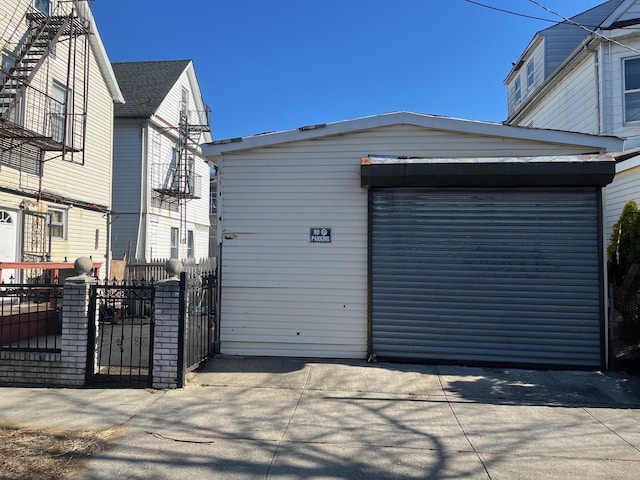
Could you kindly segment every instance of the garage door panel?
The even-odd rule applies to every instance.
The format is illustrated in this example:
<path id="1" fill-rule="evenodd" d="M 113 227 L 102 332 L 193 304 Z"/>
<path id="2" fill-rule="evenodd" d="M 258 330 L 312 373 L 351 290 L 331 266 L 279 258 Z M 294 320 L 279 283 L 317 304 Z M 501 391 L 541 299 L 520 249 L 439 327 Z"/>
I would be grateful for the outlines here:
<path id="1" fill-rule="evenodd" d="M 387 189 L 372 191 L 371 259 L 372 321 L 372 348 L 377 357 L 400 358 L 431 361 L 482 362 L 597 367 L 601 362 L 602 294 L 599 281 L 600 269 L 598 203 L 599 197 L 596 191 L 546 191 L 512 190 L 476 192 Z"/>

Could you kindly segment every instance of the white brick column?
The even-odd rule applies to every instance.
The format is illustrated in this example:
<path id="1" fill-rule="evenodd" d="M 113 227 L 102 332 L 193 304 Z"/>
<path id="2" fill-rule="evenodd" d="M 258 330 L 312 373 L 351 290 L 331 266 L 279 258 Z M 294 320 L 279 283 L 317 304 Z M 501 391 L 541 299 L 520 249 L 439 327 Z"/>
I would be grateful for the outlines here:
<path id="1" fill-rule="evenodd" d="M 154 329 L 153 364 L 153 387 L 159 389 L 176 388 L 184 384 L 185 378 L 178 379 L 179 374 L 184 375 L 184 369 L 179 369 L 180 353 L 179 343 L 181 338 L 179 330 L 180 312 L 180 283 L 178 279 L 173 278 L 158 282 L 155 288 L 154 313 L 155 324 Z"/>
<path id="2" fill-rule="evenodd" d="M 71 277 L 65 280 L 63 298 L 63 319 L 61 343 L 61 364 L 60 385 L 81 386 L 85 384 L 86 376 L 89 321 L 88 317 L 90 288 L 97 280 L 84 274 L 75 277 Z M 97 322 L 96 317 L 92 321 Z"/>

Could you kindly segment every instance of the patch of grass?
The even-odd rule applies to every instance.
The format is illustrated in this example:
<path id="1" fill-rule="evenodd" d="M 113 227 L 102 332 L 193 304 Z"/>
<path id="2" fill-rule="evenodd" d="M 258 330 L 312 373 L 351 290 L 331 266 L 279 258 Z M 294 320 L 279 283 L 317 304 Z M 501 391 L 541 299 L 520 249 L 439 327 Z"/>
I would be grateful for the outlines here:
<path id="1" fill-rule="evenodd" d="M 31 480 L 47 478 L 53 480 L 62 479 L 73 471 L 83 460 L 104 450 L 108 447 L 109 442 L 116 434 L 115 430 L 97 431 L 70 431 L 50 429 L 37 429 L 6 425 L 0 425 L 0 478 L 4 480 Z"/>

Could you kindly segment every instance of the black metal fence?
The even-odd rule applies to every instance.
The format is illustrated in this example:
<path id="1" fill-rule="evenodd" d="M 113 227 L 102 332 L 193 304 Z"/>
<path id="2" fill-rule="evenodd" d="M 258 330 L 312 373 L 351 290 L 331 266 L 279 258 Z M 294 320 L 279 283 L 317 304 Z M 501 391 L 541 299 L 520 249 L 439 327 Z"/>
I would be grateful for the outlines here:
<path id="1" fill-rule="evenodd" d="M 25 351 L 59 352 L 61 347 L 63 286 L 55 283 L 43 283 L 31 284 L 0 284 L 0 350 Z"/>
<path id="2" fill-rule="evenodd" d="M 218 331 L 216 315 L 216 300 L 217 278 L 214 271 L 193 271 L 186 271 L 181 273 L 180 278 L 181 305 L 179 311 L 184 313 L 180 319 L 180 332 L 182 337 L 179 341 L 179 345 L 184 345 L 184 350 L 180 356 L 179 365 L 184 365 L 185 372 L 193 370 L 215 353 L 218 342 Z"/>
<path id="3" fill-rule="evenodd" d="M 87 380 L 91 383 L 123 383 L 150 386 L 152 382 L 152 367 L 154 328 L 153 310 L 155 286 L 145 282 L 135 282 L 131 284 L 124 283 L 117 284 L 92 285 L 90 299 L 89 318 L 98 318 L 97 328 L 93 322 L 89 322 L 89 342 L 87 365 Z M 94 338 L 96 343 L 92 344 Z"/>
<path id="4" fill-rule="evenodd" d="M 611 357 L 609 362 L 614 370 L 626 371 L 632 373 L 640 374 L 640 292 L 635 289 L 624 286 L 611 286 L 610 291 L 612 309 L 610 316 Z"/>

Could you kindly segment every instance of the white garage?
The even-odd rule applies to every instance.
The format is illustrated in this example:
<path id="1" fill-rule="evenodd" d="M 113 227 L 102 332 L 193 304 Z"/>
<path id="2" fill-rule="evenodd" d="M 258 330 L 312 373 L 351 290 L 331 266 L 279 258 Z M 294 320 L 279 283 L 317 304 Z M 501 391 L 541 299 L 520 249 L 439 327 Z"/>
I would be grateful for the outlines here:
<path id="1" fill-rule="evenodd" d="M 614 160 L 604 153 L 621 149 L 621 139 L 534 129 L 402 112 L 210 143 L 203 150 L 219 168 L 220 345 L 223 354 L 341 358 L 365 358 L 447 363 L 593 368 L 604 364 L 606 348 L 606 316 L 602 245 L 602 188 L 614 177 Z"/>

